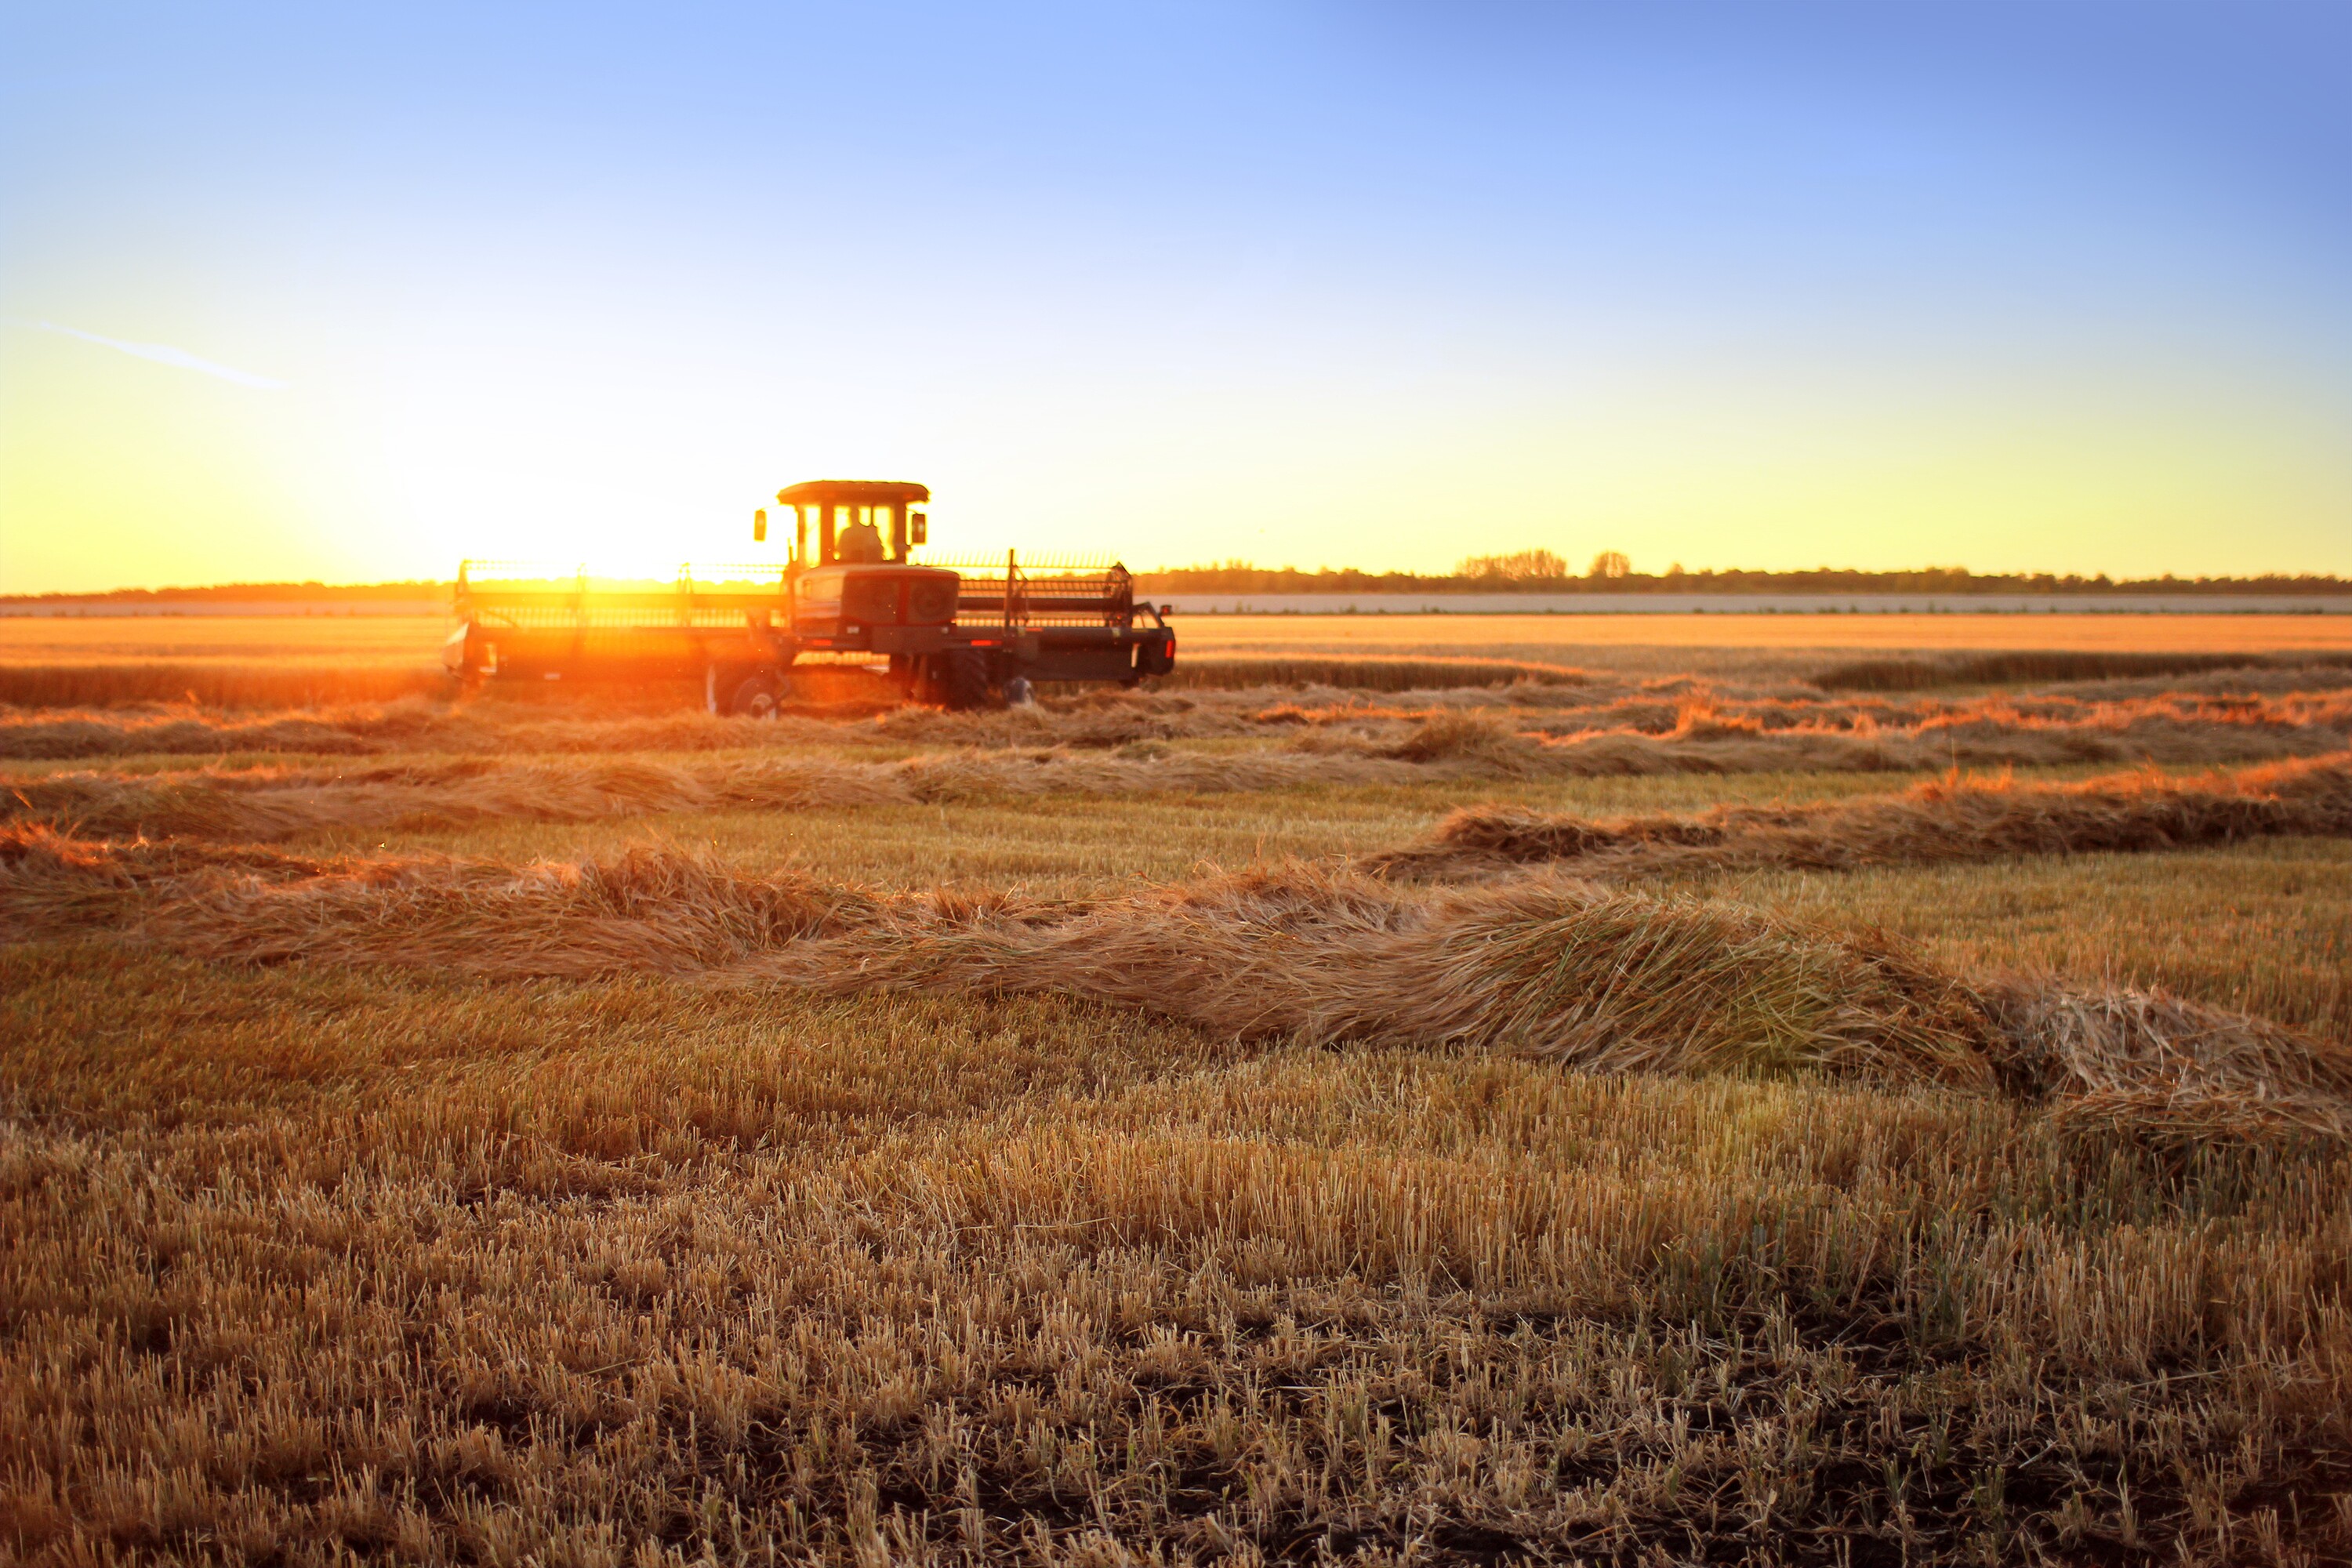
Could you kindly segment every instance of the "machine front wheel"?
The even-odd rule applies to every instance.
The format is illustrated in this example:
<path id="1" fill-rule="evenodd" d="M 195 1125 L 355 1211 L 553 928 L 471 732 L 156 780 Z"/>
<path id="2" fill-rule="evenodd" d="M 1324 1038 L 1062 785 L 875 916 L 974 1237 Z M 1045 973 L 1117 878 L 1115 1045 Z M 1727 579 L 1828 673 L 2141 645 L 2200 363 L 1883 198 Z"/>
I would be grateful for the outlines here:
<path id="1" fill-rule="evenodd" d="M 990 703 L 986 655 L 977 648 L 957 647 L 929 656 L 928 675 L 931 696 L 942 706 L 952 710 L 971 710 L 986 708 Z"/>

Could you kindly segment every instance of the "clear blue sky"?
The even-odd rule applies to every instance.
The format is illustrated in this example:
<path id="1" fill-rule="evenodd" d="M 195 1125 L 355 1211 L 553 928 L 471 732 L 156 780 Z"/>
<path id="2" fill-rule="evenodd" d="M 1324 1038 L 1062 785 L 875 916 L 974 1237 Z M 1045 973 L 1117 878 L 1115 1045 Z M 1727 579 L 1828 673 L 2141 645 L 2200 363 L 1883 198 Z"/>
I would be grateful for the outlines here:
<path id="1" fill-rule="evenodd" d="M 1436 568 L 1475 551 L 1624 549 L 1638 565 L 1919 565 L 2183 574 L 2352 568 L 2352 5 L 2251 3 L 1663 4 L 1633 5 L 1361 5 L 550 8 L 11 5 L 0 11 L 0 589 L 255 578 L 446 575 L 462 553 L 723 560 L 749 553 L 748 512 L 782 482 L 836 474 L 929 481 L 941 548 L 1110 549 L 1139 566 L 1219 559 Z"/>

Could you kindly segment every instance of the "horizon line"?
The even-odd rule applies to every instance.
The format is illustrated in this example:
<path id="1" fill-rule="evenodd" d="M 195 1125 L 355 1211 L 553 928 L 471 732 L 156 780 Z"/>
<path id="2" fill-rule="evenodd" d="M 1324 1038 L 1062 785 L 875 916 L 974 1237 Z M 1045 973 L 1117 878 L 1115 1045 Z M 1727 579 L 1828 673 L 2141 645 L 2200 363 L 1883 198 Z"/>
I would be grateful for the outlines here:
<path id="1" fill-rule="evenodd" d="M 2242 585 L 2285 587 L 2289 592 L 2352 593 L 2352 577 L 2309 572 L 2183 576 L 2169 572 L 2144 577 L 2036 572 L 1979 573 L 1959 566 L 1871 568 L 1822 566 L 1789 569 L 1727 567 L 1685 568 L 1680 579 L 1740 579 L 1712 590 L 1735 594 L 1770 592 L 1771 579 L 1864 578 L 1941 578 L 1981 584 L 1986 592 L 2048 591 L 2115 592 L 2138 588 L 2206 589 Z M 1577 575 L 1519 579 L 1350 567 L 1262 567 L 1245 562 L 1213 565 L 1159 566 L 1131 570 L 1135 578 L 1243 574 L 1293 578 L 1343 577 L 1410 580 L 1389 593 L 1616 594 L 1654 590 L 1676 581 L 1672 574 L 1630 571 L 1616 578 Z M 329 582 L 315 578 L 0 593 L 0 604 L 224 595 L 238 591 L 276 598 L 295 599 L 294 590 L 313 590 L 327 595 L 371 594 L 392 598 L 399 589 L 448 591 L 455 587 L 456 577 Z M 1286 593 L 1291 591 L 1264 587 L 1219 588 L 1204 586 L 1189 592 Z M 1377 595 L 1385 590 L 1373 586 L 1332 591 Z M 1629 582 L 1643 584 L 1639 589 L 1610 586 Z M 1885 591 L 1913 593 L 1924 590 L 1911 587 Z"/>

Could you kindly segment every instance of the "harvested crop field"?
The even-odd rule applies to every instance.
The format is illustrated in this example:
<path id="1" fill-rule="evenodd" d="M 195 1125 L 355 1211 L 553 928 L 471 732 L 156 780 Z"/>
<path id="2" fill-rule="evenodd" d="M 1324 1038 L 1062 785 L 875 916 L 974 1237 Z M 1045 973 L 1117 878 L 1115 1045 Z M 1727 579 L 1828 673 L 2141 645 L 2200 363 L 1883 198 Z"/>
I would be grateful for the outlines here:
<path id="1" fill-rule="evenodd" d="M 160 688 L 161 655 L 20 664 L 0 721 L 0 1552 L 29 1563 L 1276 1562 L 2324 1563 L 2352 1549 L 2352 665 L 2278 637 L 2111 643 L 1578 647 L 1502 634 L 1447 647 L 1420 630 L 1280 618 L 1220 645 L 1187 622 L 1185 679 L 971 715 L 889 706 L 846 678 L 767 722 L 713 718 L 658 692 L 477 697 L 364 686 L 397 658 L 292 693 L 215 652 L 212 687 Z"/>

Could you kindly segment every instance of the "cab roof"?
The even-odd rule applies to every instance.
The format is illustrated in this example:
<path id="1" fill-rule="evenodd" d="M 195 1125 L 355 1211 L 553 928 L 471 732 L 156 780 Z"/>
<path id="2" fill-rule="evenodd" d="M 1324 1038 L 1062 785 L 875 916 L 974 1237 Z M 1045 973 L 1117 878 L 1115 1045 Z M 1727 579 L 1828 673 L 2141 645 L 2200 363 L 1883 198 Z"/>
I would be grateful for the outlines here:
<path id="1" fill-rule="evenodd" d="M 781 505 L 901 505 L 929 500 L 929 488 L 914 482 L 847 479 L 821 479 L 793 484 L 777 491 L 776 500 Z"/>

